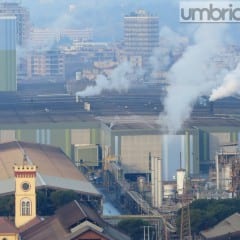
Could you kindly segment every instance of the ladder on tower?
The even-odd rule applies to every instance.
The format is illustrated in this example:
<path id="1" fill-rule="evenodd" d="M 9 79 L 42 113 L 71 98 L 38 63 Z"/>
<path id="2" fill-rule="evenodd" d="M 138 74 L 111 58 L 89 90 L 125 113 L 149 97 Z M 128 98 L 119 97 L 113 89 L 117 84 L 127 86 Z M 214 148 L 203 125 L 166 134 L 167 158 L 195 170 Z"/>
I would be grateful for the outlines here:
<path id="1" fill-rule="evenodd" d="M 185 180 L 185 182 L 183 192 L 181 199 L 181 203 L 182 207 L 181 211 L 180 234 L 180 240 L 192 240 L 191 231 L 190 211 L 190 207 L 189 206 L 191 199 L 191 193 L 189 193 L 189 180 Z"/>

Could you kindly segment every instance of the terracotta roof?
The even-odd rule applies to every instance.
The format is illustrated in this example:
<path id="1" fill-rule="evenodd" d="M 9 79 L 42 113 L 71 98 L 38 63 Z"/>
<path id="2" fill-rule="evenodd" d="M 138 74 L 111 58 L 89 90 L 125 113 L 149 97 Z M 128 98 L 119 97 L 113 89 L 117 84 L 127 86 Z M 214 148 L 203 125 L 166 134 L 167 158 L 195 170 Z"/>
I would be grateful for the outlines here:
<path id="1" fill-rule="evenodd" d="M 2 217 L 0 217 L 0 233 L 15 233 L 17 234 L 19 232 L 17 228 L 6 218 Z"/>
<path id="2" fill-rule="evenodd" d="M 105 223 L 104 222 L 93 209 L 83 204 L 78 203 L 75 199 L 75 201 L 71 202 L 63 207 L 56 211 L 56 216 L 62 224 L 65 229 L 69 229 L 73 227 L 86 220 L 90 221 L 99 226 L 103 225 Z"/>
<path id="3" fill-rule="evenodd" d="M 45 220 L 23 232 L 22 231 L 21 237 L 25 240 L 40 240 L 44 239 L 63 240 L 72 239 L 88 231 L 93 231 L 97 233 L 101 236 L 103 236 L 107 239 L 112 240 L 130 240 L 130 238 L 116 229 L 112 227 L 100 218 L 100 216 L 90 207 L 76 201 L 73 201 L 57 210 L 55 215 Z M 98 231 L 98 227 L 102 230 Z"/>
<path id="4" fill-rule="evenodd" d="M 19 231 L 22 232 L 23 232 L 39 223 L 42 221 L 40 217 L 38 216 L 36 217 L 24 225 L 19 228 Z"/>
<path id="5" fill-rule="evenodd" d="M 58 219 L 54 216 L 55 217 L 51 217 L 45 220 L 23 232 L 21 234 L 22 239 L 27 240 L 39 240 L 46 239 L 59 240 L 63 240 L 66 233 Z"/>
<path id="6" fill-rule="evenodd" d="M 222 221 L 216 225 L 212 228 L 200 232 L 200 235 L 206 239 L 222 239 L 222 236 L 224 240 L 225 238 L 228 234 L 230 234 L 233 236 L 237 236 L 240 237 L 240 215 L 239 213 L 235 213 Z"/>

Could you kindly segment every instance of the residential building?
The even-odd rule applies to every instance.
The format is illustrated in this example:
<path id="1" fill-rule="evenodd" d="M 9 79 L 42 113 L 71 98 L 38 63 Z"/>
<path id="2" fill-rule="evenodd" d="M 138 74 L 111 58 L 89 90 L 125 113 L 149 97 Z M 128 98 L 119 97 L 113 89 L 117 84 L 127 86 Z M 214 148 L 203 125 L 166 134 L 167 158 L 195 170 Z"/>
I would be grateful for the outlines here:
<path id="1" fill-rule="evenodd" d="M 54 43 L 59 41 L 64 38 L 67 38 L 72 41 L 79 41 L 81 42 L 92 41 L 93 32 L 92 29 L 88 28 L 84 29 L 64 29 L 58 30 L 60 29 L 42 28 L 32 28 L 30 35 L 31 44 L 35 46 L 39 46 L 43 47 L 50 46 Z"/>
<path id="2" fill-rule="evenodd" d="M 28 53 L 27 62 L 27 78 L 28 80 L 37 81 L 50 81 L 54 82 L 61 81 L 65 81 L 65 70 L 64 63 L 65 59 L 64 54 L 57 50 L 48 50 L 50 51 L 37 52 L 39 51 L 30 52 Z"/>

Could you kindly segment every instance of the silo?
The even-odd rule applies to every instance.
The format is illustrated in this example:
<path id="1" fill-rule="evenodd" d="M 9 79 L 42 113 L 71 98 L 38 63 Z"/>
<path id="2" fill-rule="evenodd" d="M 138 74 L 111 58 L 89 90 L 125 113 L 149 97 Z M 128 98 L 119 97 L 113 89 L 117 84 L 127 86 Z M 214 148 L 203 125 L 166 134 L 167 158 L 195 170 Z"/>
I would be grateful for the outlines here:
<path id="1" fill-rule="evenodd" d="M 162 162 L 161 158 L 157 157 L 152 157 L 151 160 L 151 175 L 152 193 L 152 206 L 158 208 L 160 208 L 162 205 L 162 198 L 163 198 L 162 194 L 163 190 L 162 181 Z"/>
<path id="2" fill-rule="evenodd" d="M 232 186 L 232 166 L 231 164 L 227 164 L 223 166 L 222 171 L 222 186 L 223 190 L 228 191 L 230 191 Z"/>
<path id="3" fill-rule="evenodd" d="M 184 194 L 183 193 L 183 191 L 185 182 L 186 170 L 184 169 L 178 169 L 177 172 L 177 191 L 178 195 Z"/>
<path id="4" fill-rule="evenodd" d="M 146 179 L 144 176 L 141 176 L 137 178 L 138 191 L 141 193 L 143 193 L 145 189 Z"/>
<path id="5" fill-rule="evenodd" d="M 164 193 L 163 195 L 165 199 L 171 199 L 175 198 L 176 188 L 176 184 L 174 183 L 167 183 L 163 185 Z"/>

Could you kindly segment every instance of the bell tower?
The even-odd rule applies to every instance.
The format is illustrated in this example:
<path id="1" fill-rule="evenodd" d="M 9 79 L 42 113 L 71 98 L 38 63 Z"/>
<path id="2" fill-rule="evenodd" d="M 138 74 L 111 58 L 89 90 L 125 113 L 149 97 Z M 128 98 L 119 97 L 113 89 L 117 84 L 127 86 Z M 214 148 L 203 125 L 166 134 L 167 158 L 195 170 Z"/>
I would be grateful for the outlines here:
<path id="1" fill-rule="evenodd" d="M 15 165 L 14 167 L 15 181 L 15 225 L 17 228 L 24 225 L 36 217 L 36 194 L 35 190 L 36 184 L 36 166 L 28 163 L 26 154 L 25 156 L 24 154 L 23 165 Z"/>

